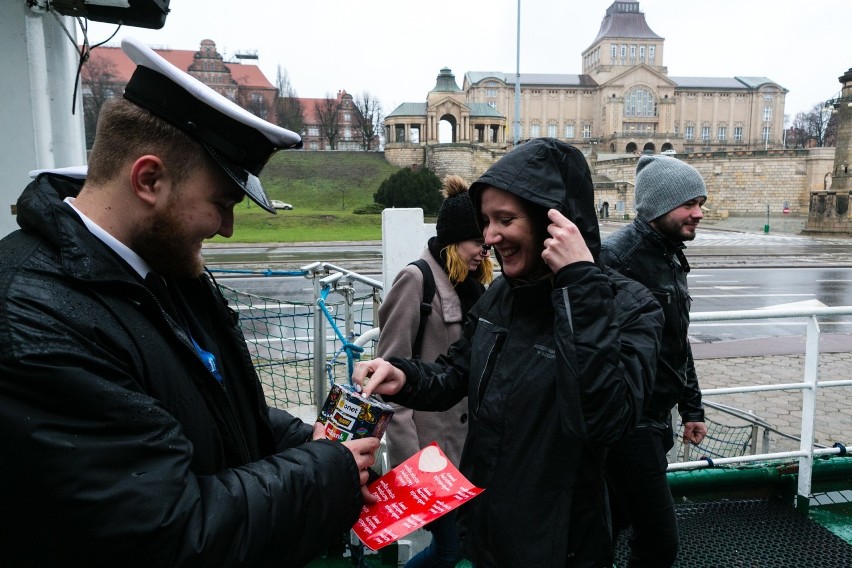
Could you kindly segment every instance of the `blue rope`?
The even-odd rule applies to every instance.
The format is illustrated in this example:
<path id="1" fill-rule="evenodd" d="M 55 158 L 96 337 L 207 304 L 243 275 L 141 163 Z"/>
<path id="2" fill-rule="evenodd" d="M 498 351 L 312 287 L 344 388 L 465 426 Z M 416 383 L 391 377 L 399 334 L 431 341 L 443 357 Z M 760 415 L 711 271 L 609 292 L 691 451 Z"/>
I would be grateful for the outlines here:
<path id="1" fill-rule="evenodd" d="M 334 386 L 333 366 L 333 362 L 341 353 L 345 351 L 347 358 L 347 368 L 349 385 L 352 385 L 352 376 L 354 372 L 354 363 L 360 359 L 360 355 L 364 350 L 364 348 L 348 341 L 342 333 L 330 313 L 326 305 L 325 301 L 330 291 L 330 287 L 324 287 L 320 294 L 317 304 L 320 308 L 333 329 L 335 334 L 342 343 L 341 347 L 335 353 L 326 366 L 330 386 Z"/>

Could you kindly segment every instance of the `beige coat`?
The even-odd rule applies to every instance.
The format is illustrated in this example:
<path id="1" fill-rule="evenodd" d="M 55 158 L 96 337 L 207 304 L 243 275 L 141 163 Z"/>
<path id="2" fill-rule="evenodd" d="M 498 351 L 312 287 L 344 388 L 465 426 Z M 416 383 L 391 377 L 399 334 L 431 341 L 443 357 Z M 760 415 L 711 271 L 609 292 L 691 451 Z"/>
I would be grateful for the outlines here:
<path id="1" fill-rule="evenodd" d="M 415 411 L 395 405 L 396 411 L 385 435 L 388 443 L 390 466 L 394 467 L 430 443 L 435 441 L 453 463 L 458 466 L 467 430 L 467 397 L 450 409 L 442 412 Z M 410 359 L 420 320 L 420 305 L 422 298 L 423 275 L 418 267 L 407 265 L 396 277 L 379 310 L 379 320 L 381 331 L 376 354 L 383 358 L 397 356 Z M 436 291 L 432 301 L 432 312 L 428 315 L 422 342 L 421 360 L 432 361 L 446 352 L 449 346 L 460 336 L 462 327 L 462 309 L 460 301 L 445 272 L 426 249 L 420 257 L 427 261 L 432 270 Z"/>

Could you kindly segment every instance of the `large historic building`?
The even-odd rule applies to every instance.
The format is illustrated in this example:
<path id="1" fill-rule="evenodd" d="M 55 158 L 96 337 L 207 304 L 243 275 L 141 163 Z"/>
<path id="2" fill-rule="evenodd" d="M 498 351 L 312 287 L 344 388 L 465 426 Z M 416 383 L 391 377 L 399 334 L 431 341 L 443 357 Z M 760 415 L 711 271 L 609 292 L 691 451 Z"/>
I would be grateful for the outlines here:
<path id="1" fill-rule="evenodd" d="M 606 10 L 599 32 L 582 55 L 582 74 L 520 74 L 519 141 L 544 136 L 559 138 L 595 153 L 627 154 L 671 150 L 679 153 L 777 149 L 783 147 L 784 110 L 786 89 L 766 77 L 693 77 L 669 76 L 664 61 L 665 40 L 650 28 L 637 0 L 617 0 Z M 434 89 L 427 94 L 426 103 L 403 103 L 385 118 L 386 155 L 390 161 L 410 162 L 412 147 L 439 144 L 439 125 L 443 121 L 451 125 L 452 141 L 502 149 L 514 142 L 516 73 L 467 71 L 461 89 L 450 69 L 441 69 Z"/>

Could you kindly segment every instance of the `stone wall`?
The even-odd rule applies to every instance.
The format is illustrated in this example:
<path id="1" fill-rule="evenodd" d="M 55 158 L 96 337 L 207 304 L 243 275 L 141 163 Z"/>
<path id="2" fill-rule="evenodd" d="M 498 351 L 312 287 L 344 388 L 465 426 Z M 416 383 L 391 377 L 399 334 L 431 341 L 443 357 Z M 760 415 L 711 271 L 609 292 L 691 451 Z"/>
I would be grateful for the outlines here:
<path id="1" fill-rule="evenodd" d="M 505 150 L 497 150 L 489 149 L 474 144 L 457 143 L 453 144 L 427 145 L 426 156 L 426 165 L 431 169 L 441 178 L 451 174 L 459 175 L 471 184 L 479 177 L 495 162 L 506 153 Z"/>
<path id="2" fill-rule="evenodd" d="M 766 215 L 768 205 L 772 216 L 780 215 L 785 203 L 793 216 L 808 216 L 811 192 L 829 189 L 826 175 L 832 171 L 835 148 L 814 148 L 816 149 L 767 150 L 682 154 L 675 157 L 695 167 L 706 180 L 708 191 L 708 217 L 747 216 Z M 440 177 L 450 174 L 458 174 L 471 183 L 506 152 L 501 150 L 490 150 L 474 144 L 441 144 L 424 146 L 414 145 L 410 148 L 385 149 L 385 157 L 391 163 L 399 166 L 426 165 Z M 593 154 L 589 162 L 596 179 L 596 201 L 599 209 L 606 201 L 610 217 L 623 216 L 634 217 L 633 189 L 637 156 L 598 161 Z M 611 183 L 600 183 L 602 176 L 608 178 Z"/>
<path id="3" fill-rule="evenodd" d="M 426 146 L 418 144 L 409 144 L 401 145 L 397 144 L 396 146 L 403 146 L 392 149 L 386 149 L 384 153 L 385 159 L 391 164 L 398 167 L 409 167 L 413 165 L 421 166 L 425 164 L 425 160 Z"/>
<path id="4" fill-rule="evenodd" d="M 801 149 L 790 150 L 749 151 L 685 154 L 676 157 L 696 168 L 704 177 L 708 190 L 707 206 L 710 217 L 724 218 L 729 215 L 749 216 L 766 214 L 767 204 L 773 216 L 781 213 L 785 203 L 793 216 L 807 216 L 811 191 L 824 189 L 825 175 L 831 171 L 833 160 L 833 148 L 819 148 L 818 151 Z M 609 189 L 603 184 L 597 192 L 599 202 L 609 201 L 611 216 L 615 204 L 623 201 L 625 213 L 633 214 L 633 185 L 635 181 L 635 168 L 638 157 L 592 162 L 593 173 L 605 176 L 622 187 Z"/>

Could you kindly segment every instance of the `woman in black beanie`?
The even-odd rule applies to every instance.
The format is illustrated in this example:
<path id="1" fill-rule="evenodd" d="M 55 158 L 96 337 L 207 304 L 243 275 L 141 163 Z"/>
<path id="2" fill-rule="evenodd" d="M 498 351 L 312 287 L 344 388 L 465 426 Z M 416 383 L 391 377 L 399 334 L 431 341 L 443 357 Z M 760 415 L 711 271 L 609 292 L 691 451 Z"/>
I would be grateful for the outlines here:
<path id="1" fill-rule="evenodd" d="M 430 362 L 446 352 L 448 348 L 460 335 L 465 315 L 484 292 L 493 275 L 493 267 L 476 221 L 466 182 L 460 176 L 448 176 L 444 181 L 442 193 L 444 197 L 436 223 L 437 236 L 430 238 L 426 249 L 421 256 L 436 283 L 429 315 L 422 315 L 420 309 L 423 292 L 424 273 L 411 263 L 397 275 L 378 312 L 381 331 L 376 353 L 381 357 L 417 358 Z M 433 441 L 437 442 L 449 459 L 458 466 L 467 429 L 467 400 L 463 399 L 445 412 L 421 412 L 398 406 L 385 435 L 388 442 L 390 465 L 394 467 Z M 431 545 L 407 563 L 406 568 L 454 567 L 460 558 L 454 512 L 438 519 L 426 527 L 433 535 Z M 426 318 L 419 346 L 416 340 L 422 316 Z"/>

